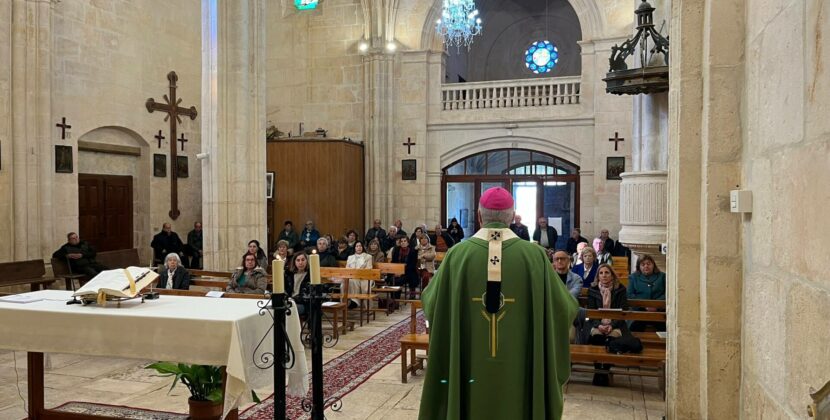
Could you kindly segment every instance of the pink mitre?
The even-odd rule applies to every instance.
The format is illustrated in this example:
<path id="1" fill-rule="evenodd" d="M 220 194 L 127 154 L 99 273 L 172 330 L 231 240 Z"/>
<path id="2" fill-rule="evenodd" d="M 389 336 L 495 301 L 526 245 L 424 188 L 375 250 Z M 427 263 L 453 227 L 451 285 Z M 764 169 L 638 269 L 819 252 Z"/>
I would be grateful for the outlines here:
<path id="1" fill-rule="evenodd" d="M 490 210 L 503 210 L 512 209 L 514 206 L 514 201 L 512 195 L 505 189 L 501 187 L 494 187 L 485 191 L 480 198 L 480 206 Z"/>

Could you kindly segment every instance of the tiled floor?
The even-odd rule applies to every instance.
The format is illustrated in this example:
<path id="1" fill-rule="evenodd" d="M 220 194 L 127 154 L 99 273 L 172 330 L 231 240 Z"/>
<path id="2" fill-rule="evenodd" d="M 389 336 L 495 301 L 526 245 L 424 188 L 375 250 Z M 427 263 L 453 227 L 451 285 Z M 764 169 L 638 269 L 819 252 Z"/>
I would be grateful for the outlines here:
<path id="1" fill-rule="evenodd" d="M 89 401 L 177 412 L 187 412 L 187 391 L 181 384 L 168 393 L 170 379 L 153 376 L 153 372 L 142 369 L 149 361 L 108 358 L 94 358 L 76 355 L 51 354 L 51 368 L 46 369 L 46 406 L 53 407 L 71 401 Z M 613 387 L 601 388 L 590 386 L 590 375 L 574 373 L 566 389 L 564 419 L 659 419 L 664 415 L 665 405 L 659 392 L 656 379 L 617 376 Z M 423 379 L 422 375 L 411 377 L 408 384 L 400 383 L 400 359 L 396 359 L 343 399 L 343 406 L 340 412 L 327 413 L 327 419 L 390 419 L 401 420 L 417 418 Z M 23 401 L 26 397 L 26 353 L 0 351 L 0 420 L 17 420 L 26 417 Z M 324 359 L 329 360 L 407 316 L 410 311 L 404 310 L 390 316 L 379 315 L 377 320 L 343 336 L 335 348 L 325 350 Z M 270 395 L 271 389 L 257 390 L 261 396 Z"/>

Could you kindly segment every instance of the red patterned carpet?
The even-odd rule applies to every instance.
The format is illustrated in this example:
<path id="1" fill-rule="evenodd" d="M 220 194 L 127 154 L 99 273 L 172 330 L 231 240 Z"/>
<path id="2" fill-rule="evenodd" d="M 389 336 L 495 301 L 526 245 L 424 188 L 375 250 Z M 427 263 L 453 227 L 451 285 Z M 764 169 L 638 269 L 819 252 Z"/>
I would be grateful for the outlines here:
<path id="1" fill-rule="evenodd" d="M 399 340 L 405 334 L 409 333 L 409 318 L 407 318 L 363 342 L 324 365 L 324 397 L 338 399 L 343 397 L 354 390 L 397 357 L 400 352 Z M 239 416 L 241 420 L 264 420 L 273 418 L 273 394 L 261 403 L 248 409 Z M 286 403 L 287 418 L 294 420 L 309 419 L 311 414 L 302 411 L 302 398 L 288 396 Z M 426 332 L 423 313 L 418 314 L 418 332 Z M 347 412 L 349 408 L 344 406 L 342 411 Z M 310 401 L 311 395 L 310 391 L 306 398 Z"/>

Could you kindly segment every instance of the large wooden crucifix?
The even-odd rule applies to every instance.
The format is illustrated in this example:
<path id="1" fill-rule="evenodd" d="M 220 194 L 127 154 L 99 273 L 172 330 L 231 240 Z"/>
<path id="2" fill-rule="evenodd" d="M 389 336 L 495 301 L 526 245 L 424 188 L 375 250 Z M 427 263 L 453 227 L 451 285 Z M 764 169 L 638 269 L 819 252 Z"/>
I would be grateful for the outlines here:
<path id="1" fill-rule="evenodd" d="M 197 115 L 197 111 L 195 107 L 185 108 L 179 106 L 182 100 L 177 98 L 176 93 L 178 76 L 174 71 L 170 71 L 167 76 L 169 83 L 169 97 L 165 94 L 163 97 L 167 104 L 158 103 L 152 98 L 148 98 L 145 104 L 148 112 L 160 111 L 166 113 L 165 120 L 170 122 L 170 139 L 176 139 L 177 133 L 177 124 L 182 122 L 180 115 L 188 116 L 193 121 Z M 171 140 L 170 143 L 171 150 L 170 155 L 170 160 L 171 168 L 170 172 L 171 186 L 171 208 L 169 215 L 173 220 L 177 219 L 181 213 L 178 208 L 177 193 L 177 180 L 178 178 L 176 168 L 177 157 L 176 142 Z"/>

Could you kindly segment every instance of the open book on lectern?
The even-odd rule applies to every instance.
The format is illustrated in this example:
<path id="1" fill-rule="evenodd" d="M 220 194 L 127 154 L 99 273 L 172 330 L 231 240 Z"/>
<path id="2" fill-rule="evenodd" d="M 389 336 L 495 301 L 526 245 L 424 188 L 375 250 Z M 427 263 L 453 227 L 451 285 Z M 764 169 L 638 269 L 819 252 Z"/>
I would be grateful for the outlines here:
<path id="1" fill-rule="evenodd" d="M 132 266 L 124 269 L 105 270 L 100 273 L 75 292 L 73 296 L 85 298 L 84 300 L 101 300 L 98 298 L 132 298 L 137 296 L 140 292 L 157 278 L 158 274 L 145 267 L 136 267 Z"/>

